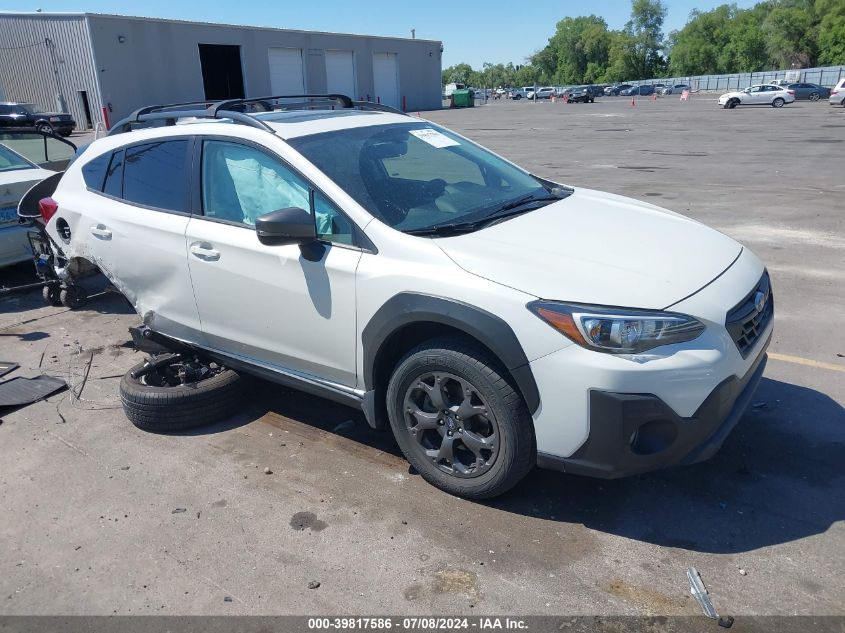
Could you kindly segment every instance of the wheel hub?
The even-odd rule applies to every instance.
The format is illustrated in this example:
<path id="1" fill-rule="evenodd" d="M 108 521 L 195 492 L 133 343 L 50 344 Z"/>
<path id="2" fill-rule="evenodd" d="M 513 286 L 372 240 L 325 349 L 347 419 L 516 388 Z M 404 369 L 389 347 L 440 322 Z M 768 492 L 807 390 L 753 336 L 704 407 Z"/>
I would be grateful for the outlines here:
<path id="1" fill-rule="evenodd" d="M 421 375 L 407 388 L 404 401 L 405 423 L 414 442 L 413 448 L 440 470 L 454 476 L 465 478 L 476 477 L 487 471 L 495 461 L 497 455 L 499 434 L 498 423 L 477 388 L 465 378 L 445 372 L 428 372 Z"/>

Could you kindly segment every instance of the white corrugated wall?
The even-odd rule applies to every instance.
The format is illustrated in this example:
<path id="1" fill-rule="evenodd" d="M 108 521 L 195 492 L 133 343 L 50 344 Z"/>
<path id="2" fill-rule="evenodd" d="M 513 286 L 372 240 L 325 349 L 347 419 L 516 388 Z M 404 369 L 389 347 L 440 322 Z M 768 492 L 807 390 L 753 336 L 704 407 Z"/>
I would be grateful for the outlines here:
<path id="1" fill-rule="evenodd" d="M 102 120 L 101 106 L 86 19 L 84 15 L 35 15 L 29 16 L 0 14 L 0 92 L 5 100 L 34 103 L 46 110 L 59 111 L 59 93 L 63 96 L 66 108 L 76 121 L 79 130 L 85 126 L 85 116 L 78 91 L 87 91 L 93 125 Z M 47 42 L 48 38 L 54 44 L 55 63 Z"/>

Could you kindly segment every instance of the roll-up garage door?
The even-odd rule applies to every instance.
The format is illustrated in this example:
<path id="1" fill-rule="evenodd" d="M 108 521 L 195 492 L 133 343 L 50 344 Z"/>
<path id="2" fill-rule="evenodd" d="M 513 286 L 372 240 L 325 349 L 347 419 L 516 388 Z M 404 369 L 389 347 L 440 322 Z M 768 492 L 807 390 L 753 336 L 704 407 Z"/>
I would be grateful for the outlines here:
<path id="1" fill-rule="evenodd" d="M 273 95 L 296 94 L 302 94 L 306 93 L 304 77 L 302 49 L 290 48 L 269 48 L 268 53 L 271 91 Z"/>
<path id="2" fill-rule="evenodd" d="M 357 93 L 353 55 L 353 51 L 339 50 L 325 50 L 325 59 L 327 82 L 327 92 L 347 95 L 355 99 L 358 97 Z"/>
<path id="3" fill-rule="evenodd" d="M 398 78 L 397 57 L 396 53 L 373 53 L 373 66 L 375 97 L 380 103 L 394 107 L 400 107 Z"/>

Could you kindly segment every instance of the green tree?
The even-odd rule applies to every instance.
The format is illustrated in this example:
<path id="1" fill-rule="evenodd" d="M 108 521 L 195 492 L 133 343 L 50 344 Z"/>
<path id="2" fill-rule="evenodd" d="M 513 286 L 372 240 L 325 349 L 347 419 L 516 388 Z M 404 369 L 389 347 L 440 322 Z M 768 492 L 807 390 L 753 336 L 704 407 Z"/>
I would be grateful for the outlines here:
<path id="1" fill-rule="evenodd" d="M 687 23 L 681 30 L 672 34 L 670 52 L 670 70 L 673 75 L 713 74 L 731 71 L 727 59 L 731 54 L 725 50 L 729 48 L 732 21 L 736 18 L 737 9 L 735 5 L 722 5 L 710 11 L 704 12 L 693 10 Z"/>
<path id="2" fill-rule="evenodd" d="M 545 49 L 534 58 L 534 63 L 539 65 L 545 74 L 554 82 L 566 84 L 588 82 L 587 75 L 597 77 L 603 74 L 607 67 L 611 36 L 603 19 L 594 15 L 575 17 L 567 17 L 557 23 L 556 30 Z"/>
<path id="3" fill-rule="evenodd" d="M 845 65 L 845 0 L 815 0 L 815 15 L 820 18 L 818 29 L 818 63 L 824 65 Z"/>
<path id="4" fill-rule="evenodd" d="M 817 53 L 816 31 L 814 23 L 814 14 L 804 2 L 781 2 L 773 7 L 763 23 L 763 28 L 766 34 L 766 44 L 769 57 L 779 68 L 788 68 L 793 65 L 800 67 L 810 66 L 815 64 Z"/>
<path id="5" fill-rule="evenodd" d="M 630 49 L 629 54 L 637 69 L 637 73 L 632 78 L 645 78 L 657 76 L 665 70 L 665 61 L 661 53 L 663 48 L 663 35 L 662 30 L 667 11 L 665 4 L 660 0 L 633 0 L 632 5 L 631 18 L 624 28 L 630 37 L 629 43 Z"/>
<path id="6" fill-rule="evenodd" d="M 466 63 L 460 63 L 453 66 L 448 67 L 442 71 L 442 80 L 443 84 L 456 83 L 468 83 L 472 77 L 474 72 L 470 65 Z"/>

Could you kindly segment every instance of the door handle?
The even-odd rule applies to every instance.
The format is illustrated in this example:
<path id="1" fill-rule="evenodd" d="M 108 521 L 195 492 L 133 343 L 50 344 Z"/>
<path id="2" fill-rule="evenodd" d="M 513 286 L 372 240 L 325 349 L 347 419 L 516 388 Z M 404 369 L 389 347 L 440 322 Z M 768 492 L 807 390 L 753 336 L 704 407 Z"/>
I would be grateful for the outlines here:
<path id="1" fill-rule="evenodd" d="M 90 226 L 90 233 L 94 236 L 106 240 L 110 240 L 112 237 L 112 233 L 104 224 L 100 224 Z"/>
<path id="2" fill-rule="evenodd" d="M 220 259 L 220 252 L 214 249 L 210 244 L 202 242 L 196 242 L 191 244 L 189 248 L 191 254 L 200 259 L 206 261 L 216 261 Z"/>

